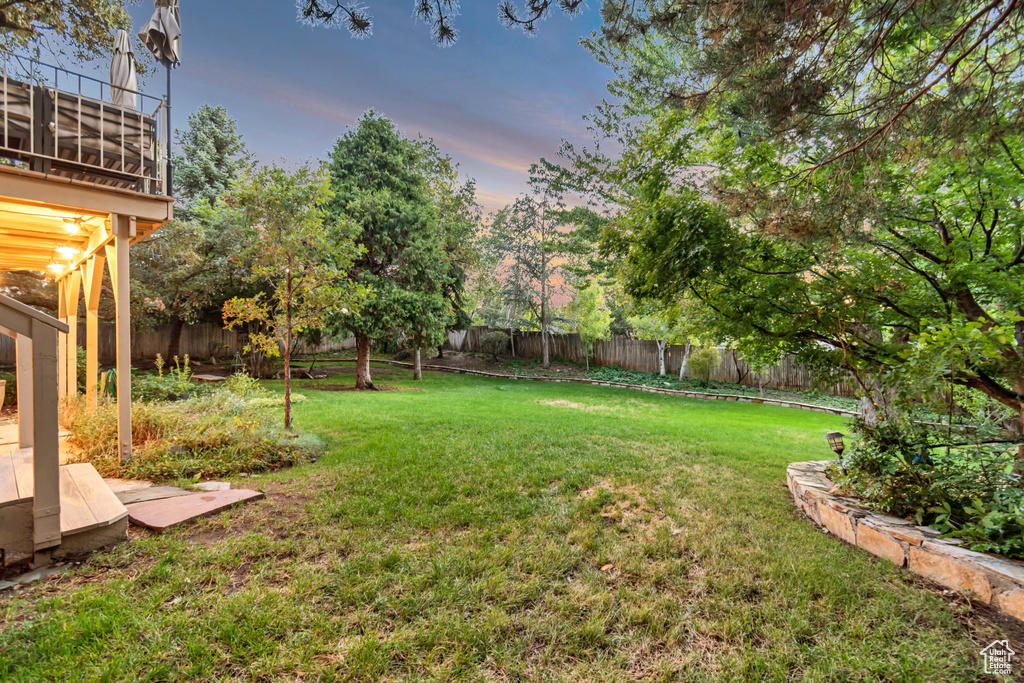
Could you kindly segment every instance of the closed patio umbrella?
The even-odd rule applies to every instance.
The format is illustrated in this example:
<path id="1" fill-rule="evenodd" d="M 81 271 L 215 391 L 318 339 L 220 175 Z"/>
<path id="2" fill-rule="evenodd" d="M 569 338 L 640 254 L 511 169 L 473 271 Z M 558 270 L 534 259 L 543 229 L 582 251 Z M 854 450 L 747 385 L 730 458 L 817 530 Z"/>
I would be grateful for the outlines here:
<path id="1" fill-rule="evenodd" d="M 172 127 L 170 119 L 171 99 L 171 68 L 180 64 L 181 36 L 179 6 L 179 0 L 154 0 L 155 12 L 138 35 L 162 65 L 167 69 L 166 111 L 165 116 L 167 148 L 169 153 Z M 173 167 L 168 153 L 167 164 L 167 177 L 170 190 L 173 194 Z"/>
<path id="2" fill-rule="evenodd" d="M 119 29 L 116 33 L 114 51 L 110 69 L 111 103 L 126 108 L 135 109 L 137 105 L 137 76 L 134 55 L 128 34 L 125 30 Z"/>
<path id="3" fill-rule="evenodd" d="M 154 0 L 155 8 L 154 13 L 139 34 L 140 38 L 152 52 L 160 63 L 169 68 L 177 65 L 180 61 L 181 36 L 179 6 L 178 0 Z"/>

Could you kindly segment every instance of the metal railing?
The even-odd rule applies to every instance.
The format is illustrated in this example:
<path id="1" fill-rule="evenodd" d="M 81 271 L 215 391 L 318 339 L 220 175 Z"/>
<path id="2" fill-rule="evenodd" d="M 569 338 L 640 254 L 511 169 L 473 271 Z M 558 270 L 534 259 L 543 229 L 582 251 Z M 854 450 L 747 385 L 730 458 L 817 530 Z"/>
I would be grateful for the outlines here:
<path id="1" fill-rule="evenodd" d="M 41 172 L 149 194 L 169 195 L 168 138 L 165 124 L 169 110 L 164 98 L 147 95 L 139 91 L 122 88 L 116 89 L 135 96 L 139 109 L 116 105 L 110 102 L 114 88 L 107 82 L 32 58 L 0 50 L 0 161 Z"/>

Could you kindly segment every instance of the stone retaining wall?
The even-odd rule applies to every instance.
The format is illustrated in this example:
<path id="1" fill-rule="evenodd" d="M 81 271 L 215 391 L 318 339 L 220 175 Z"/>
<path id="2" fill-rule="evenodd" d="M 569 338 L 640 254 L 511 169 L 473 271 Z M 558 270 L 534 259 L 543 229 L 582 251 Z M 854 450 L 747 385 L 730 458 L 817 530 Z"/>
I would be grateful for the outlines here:
<path id="1" fill-rule="evenodd" d="M 847 417 L 855 417 L 859 413 L 836 408 L 830 408 L 797 402 L 762 398 L 753 396 L 696 392 L 579 378 L 557 378 L 530 376 L 519 376 L 435 365 L 422 364 L 422 370 L 445 372 L 511 380 L 542 381 L 560 383 L 575 383 L 602 386 L 626 388 L 650 393 L 679 396 L 696 399 L 733 401 L 787 407 Z M 372 358 L 370 362 L 412 369 L 413 363 Z M 334 362 L 356 362 L 349 359 L 322 359 Z"/>
<path id="2" fill-rule="evenodd" d="M 874 555 L 881 557 L 950 589 L 967 592 L 971 598 L 984 603 L 1017 620 L 1024 621 L 1024 563 L 966 549 L 958 539 L 942 539 L 937 531 L 914 523 L 860 507 L 855 500 L 832 494 L 834 485 L 824 473 L 829 461 L 793 463 L 787 470 L 787 483 L 797 506 L 813 521 L 837 537 Z"/>

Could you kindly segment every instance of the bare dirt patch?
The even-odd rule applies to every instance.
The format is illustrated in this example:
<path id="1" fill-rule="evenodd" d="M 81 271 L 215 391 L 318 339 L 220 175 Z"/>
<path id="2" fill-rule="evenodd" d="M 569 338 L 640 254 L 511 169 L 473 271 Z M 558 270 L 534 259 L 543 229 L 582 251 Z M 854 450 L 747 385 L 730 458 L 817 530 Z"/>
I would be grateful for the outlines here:
<path id="1" fill-rule="evenodd" d="M 314 374 L 319 375 L 323 375 L 329 378 L 344 375 L 356 375 L 356 369 L 355 365 L 316 365 L 313 370 Z M 389 368 L 371 367 L 371 373 L 373 376 L 384 377 L 397 375 L 400 371 L 393 368 Z"/>
<path id="2" fill-rule="evenodd" d="M 619 410 L 617 407 L 599 404 L 597 405 L 588 405 L 566 400 L 541 400 L 537 402 L 546 405 L 570 408 L 585 411 L 615 411 Z"/>
<path id="3" fill-rule="evenodd" d="M 354 385 L 304 385 L 299 388 L 304 390 L 323 391 L 338 392 L 353 391 L 357 390 Z M 425 391 L 425 389 L 417 387 L 401 387 L 390 385 L 374 383 L 375 390 L 382 391 Z"/>
<path id="4" fill-rule="evenodd" d="M 653 539 L 662 527 L 671 526 L 672 520 L 659 508 L 649 503 L 636 484 L 617 485 L 609 480 L 602 480 L 593 486 L 580 492 L 580 497 L 589 500 L 596 498 L 603 492 L 611 499 L 603 504 L 599 514 L 606 524 L 619 526 L 631 537 Z"/>

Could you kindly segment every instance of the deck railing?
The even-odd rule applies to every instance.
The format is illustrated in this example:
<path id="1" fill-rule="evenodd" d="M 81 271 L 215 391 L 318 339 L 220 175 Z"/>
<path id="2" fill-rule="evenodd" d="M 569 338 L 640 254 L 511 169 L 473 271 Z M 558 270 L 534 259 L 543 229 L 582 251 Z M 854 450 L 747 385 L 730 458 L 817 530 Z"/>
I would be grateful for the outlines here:
<path id="1" fill-rule="evenodd" d="M 149 194 L 169 195 L 166 120 L 168 109 L 164 99 L 125 89 L 125 93 L 134 94 L 138 108 L 120 106 L 109 102 L 114 88 L 107 82 L 32 58 L 0 50 L 0 163 L 6 162 L 41 172 Z"/>

